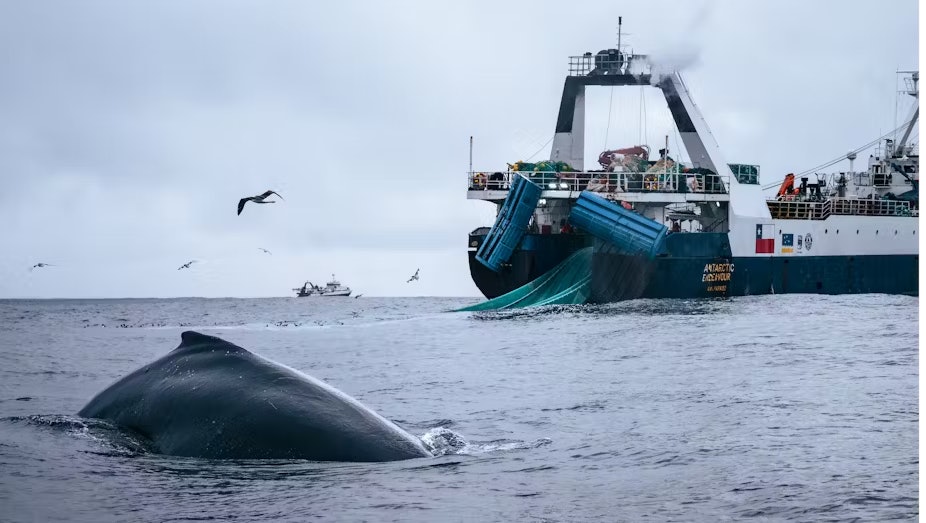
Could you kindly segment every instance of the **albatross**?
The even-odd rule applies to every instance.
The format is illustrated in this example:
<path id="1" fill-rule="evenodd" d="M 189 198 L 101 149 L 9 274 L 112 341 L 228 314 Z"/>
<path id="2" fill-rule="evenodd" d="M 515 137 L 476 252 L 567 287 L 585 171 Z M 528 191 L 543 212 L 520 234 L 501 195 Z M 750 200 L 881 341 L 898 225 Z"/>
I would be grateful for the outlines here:
<path id="1" fill-rule="evenodd" d="M 191 265 L 196 262 L 196 260 L 192 260 L 180 266 L 177 270 L 185 269 L 186 268 L 190 268 Z"/>
<path id="2" fill-rule="evenodd" d="M 273 255 L 272 254 L 269 250 L 259 247 L 258 248 L 258 249 L 269 255 Z"/>
<path id="3" fill-rule="evenodd" d="M 419 280 L 419 275 L 420 267 L 418 270 L 417 268 L 415 274 L 410 277 L 407 281 L 407 283 L 411 283 L 410 282 Z"/>
<path id="4" fill-rule="evenodd" d="M 282 200 L 283 200 L 282 196 L 272 190 L 268 190 L 262 194 L 257 196 L 246 197 L 239 200 L 237 210 L 237 214 L 240 215 L 246 203 L 249 201 L 260 204 L 275 203 L 277 201 L 264 201 L 272 195 L 276 195 Z"/>
<path id="5" fill-rule="evenodd" d="M 45 263 L 41 262 L 36 264 L 30 268 L 30 272 L 36 268 L 42 268 L 51 266 L 55 266 L 54 265 L 47 263 Z"/>

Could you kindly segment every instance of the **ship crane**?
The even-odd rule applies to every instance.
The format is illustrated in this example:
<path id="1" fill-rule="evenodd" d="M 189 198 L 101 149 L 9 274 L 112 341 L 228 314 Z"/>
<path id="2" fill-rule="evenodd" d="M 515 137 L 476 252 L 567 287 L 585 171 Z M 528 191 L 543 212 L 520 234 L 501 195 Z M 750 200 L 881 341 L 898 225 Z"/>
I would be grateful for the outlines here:
<path id="1" fill-rule="evenodd" d="M 909 123 L 896 149 L 900 155 L 905 155 L 904 150 L 907 142 L 913 129 L 916 125 L 918 118 L 918 71 L 911 71 L 912 89 L 906 92 L 917 100 L 912 115 L 909 119 Z"/>
<path id="2" fill-rule="evenodd" d="M 910 117 L 905 125 L 906 128 L 899 142 L 894 147 L 891 143 L 891 140 L 887 140 L 888 153 L 885 157 L 884 161 L 887 165 L 890 172 L 895 172 L 899 174 L 911 184 L 912 188 L 912 193 L 916 194 L 918 191 L 918 176 L 911 176 L 908 172 L 909 158 L 912 148 L 906 145 L 915 126 L 918 120 L 918 71 L 902 71 L 901 74 L 910 74 L 910 78 L 905 79 L 910 89 L 903 92 L 912 96 L 916 101 Z M 913 168 L 915 173 L 918 169 Z"/>

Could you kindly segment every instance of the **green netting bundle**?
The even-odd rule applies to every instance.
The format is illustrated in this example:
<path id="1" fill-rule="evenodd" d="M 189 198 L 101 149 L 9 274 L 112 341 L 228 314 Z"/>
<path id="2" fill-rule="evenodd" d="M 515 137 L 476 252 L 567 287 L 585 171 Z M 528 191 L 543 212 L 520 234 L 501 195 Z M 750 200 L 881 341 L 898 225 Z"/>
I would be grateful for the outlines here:
<path id="1" fill-rule="evenodd" d="M 479 311 L 501 309 L 508 309 L 546 305 L 583 304 L 587 301 L 590 291 L 592 246 L 577 251 L 551 270 L 533 281 L 506 294 L 471 306 L 458 309 L 458 311 Z"/>
<path id="2" fill-rule="evenodd" d="M 555 171 L 555 163 L 551 161 L 543 161 L 536 163 L 533 170 L 536 172 L 542 172 Z"/>
<path id="3" fill-rule="evenodd" d="M 521 172 L 576 172 L 576 169 L 575 169 L 565 162 L 545 160 L 537 163 L 518 161 L 510 165 L 512 171 Z"/>

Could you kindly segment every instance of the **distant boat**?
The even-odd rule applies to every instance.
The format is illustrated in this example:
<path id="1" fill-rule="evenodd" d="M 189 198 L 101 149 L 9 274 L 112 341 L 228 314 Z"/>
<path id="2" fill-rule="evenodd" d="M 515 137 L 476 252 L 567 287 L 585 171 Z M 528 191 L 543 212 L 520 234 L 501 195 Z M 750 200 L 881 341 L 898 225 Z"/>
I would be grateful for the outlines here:
<path id="1" fill-rule="evenodd" d="M 292 289 L 297 292 L 297 297 L 306 297 L 315 294 L 317 287 L 312 284 L 313 283 L 306 281 L 302 287 Z"/>
<path id="2" fill-rule="evenodd" d="M 332 280 L 328 282 L 325 287 L 314 285 L 310 281 L 306 281 L 302 287 L 292 289 L 297 292 L 296 297 L 320 296 L 337 297 L 349 297 L 351 293 L 351 288 L 342 286 L 340 282 L 335 277 L 332 273 Z"/>

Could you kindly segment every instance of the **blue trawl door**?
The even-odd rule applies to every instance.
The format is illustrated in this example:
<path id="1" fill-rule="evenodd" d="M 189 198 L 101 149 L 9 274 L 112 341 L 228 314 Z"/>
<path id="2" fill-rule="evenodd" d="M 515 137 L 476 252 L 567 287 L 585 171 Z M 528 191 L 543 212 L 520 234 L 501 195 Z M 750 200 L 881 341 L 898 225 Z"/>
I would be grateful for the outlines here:
<path id="1" fill-rule="evenodd" d="M 503 263 L 508 261 L 527 229 L 542 192 L 540 187 L 518 173 L 511 187 L 509 193 L 498 214 L 496 221 L 477 251 L 476 260 L 495 272 L 499 271 Z"/>
<path id="2" fill-rule="evenodd" d="M 620 205 L 588 191 L 582 191 L 571 212 L 569 219 L 570 223 L 590 234 L 613 245 L 619 253 L 641 255 L 652 258 L 664 250 L 667 227 L 630 210 L 626 210 Z"/>

